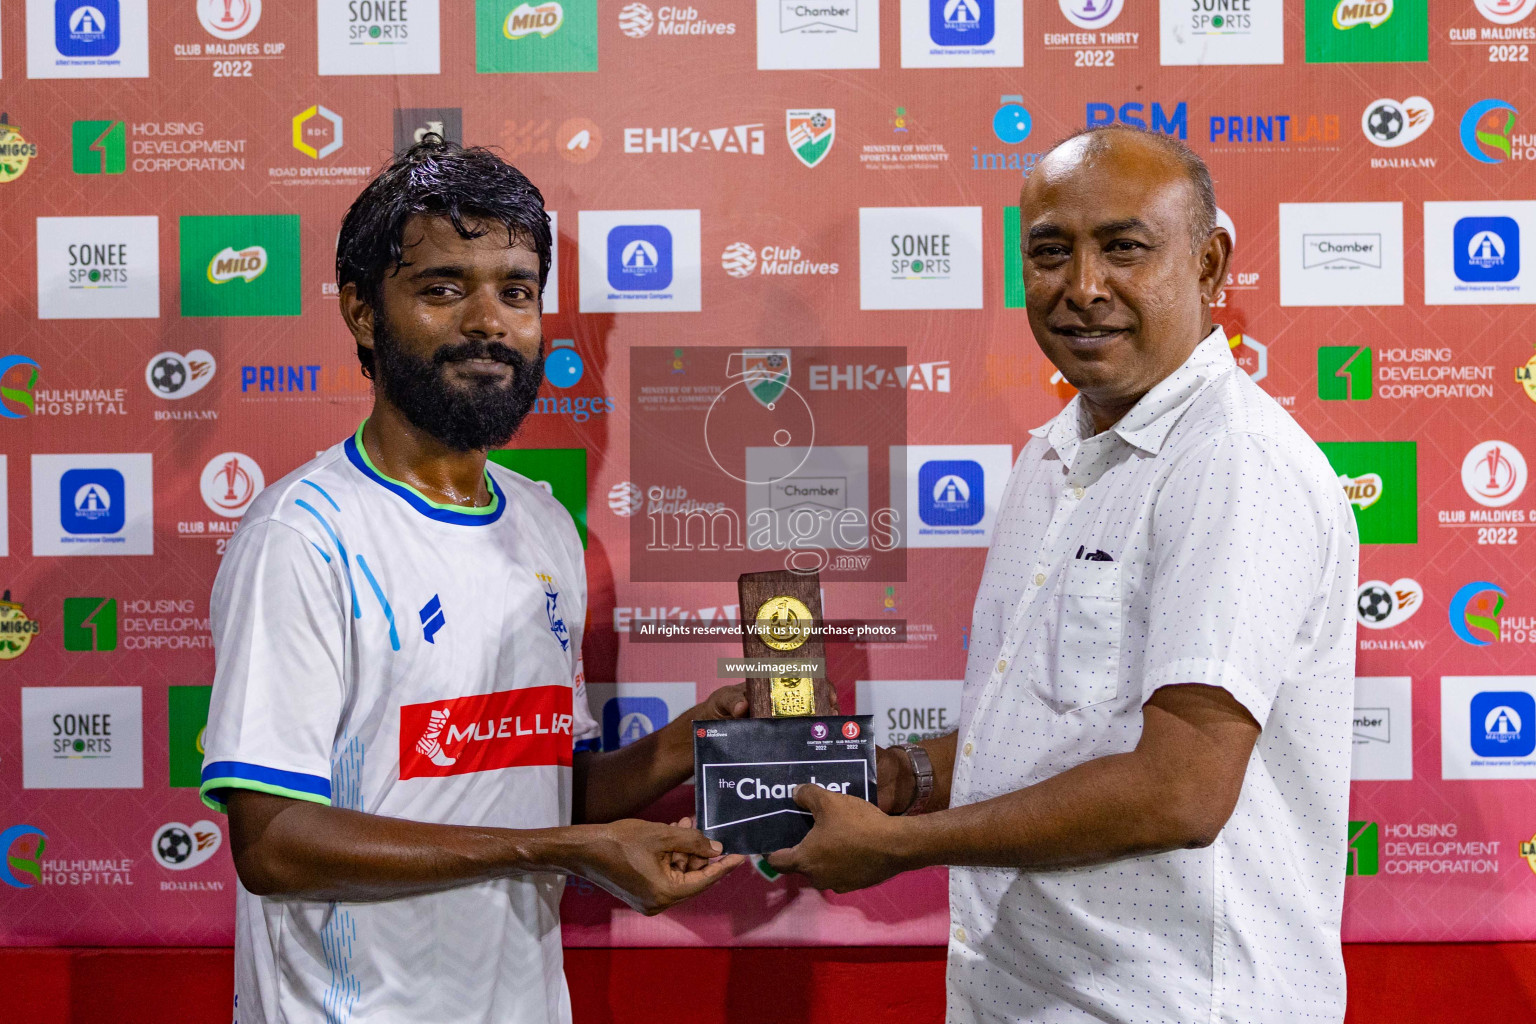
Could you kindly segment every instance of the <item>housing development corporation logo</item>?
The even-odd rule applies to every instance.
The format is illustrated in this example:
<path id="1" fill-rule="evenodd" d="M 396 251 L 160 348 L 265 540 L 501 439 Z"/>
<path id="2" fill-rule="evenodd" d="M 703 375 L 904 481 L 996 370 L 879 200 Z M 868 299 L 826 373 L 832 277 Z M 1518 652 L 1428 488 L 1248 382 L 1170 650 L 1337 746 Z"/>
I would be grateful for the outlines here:
<path id="1" fill-rule="evenodd" d="M 116 650 L 118 643 L 118 603 L 115 598 L 71 597 L 63 601 L 63 643 L 66 651 L 93 651 L 108 652 Z"/>
<path id="2" fill-rule="evenodd" d="M 1321 400 L 1366 400 L 1372 397 L 1374 376 L 1372 348 L 1366 346 L 1345 345 L 1341 346 L 1320 346 L 1317 352 L 1317 394 Z"/>

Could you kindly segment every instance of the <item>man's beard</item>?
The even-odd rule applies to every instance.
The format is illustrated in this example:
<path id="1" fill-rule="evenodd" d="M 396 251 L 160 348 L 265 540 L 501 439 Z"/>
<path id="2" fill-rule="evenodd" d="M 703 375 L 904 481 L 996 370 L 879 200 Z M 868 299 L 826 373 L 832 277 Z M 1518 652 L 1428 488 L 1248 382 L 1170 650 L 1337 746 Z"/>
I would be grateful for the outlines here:
<path id="1" fill-rule="evenodd" d="M 544 375 L 543 357 L 531 363 L 518 352 L 499 342 L 469 340 L 441 347 L 428 359 L 404 350 L 385 317 L 375 319 L 374 342 L 375 384 L 412 424 L 455 451 L 485 450 L 507 444 L 533 406 Z M 510 382 L 498 377 L 472 377 L 459 384 L 447 380 L 452 362 L 473 358 L 491 358 L 514 367 Z"/>

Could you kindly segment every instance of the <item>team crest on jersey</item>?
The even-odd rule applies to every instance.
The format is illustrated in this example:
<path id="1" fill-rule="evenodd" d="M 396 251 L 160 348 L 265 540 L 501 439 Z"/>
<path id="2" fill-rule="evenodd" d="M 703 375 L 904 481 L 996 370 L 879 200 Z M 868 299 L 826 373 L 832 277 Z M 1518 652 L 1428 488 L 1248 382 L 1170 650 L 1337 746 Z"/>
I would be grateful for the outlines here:
<path id="1" fill-rule="evenodd" d="M 558 608 L 559 593 L 554 578 L 547 574 L 541 573 L 536 575 L 543 585 L 546 598 L 546 608 L 550 631 L 559 642 L 563 651 L 568 651 L 570 642 L 569 634 Z"/>

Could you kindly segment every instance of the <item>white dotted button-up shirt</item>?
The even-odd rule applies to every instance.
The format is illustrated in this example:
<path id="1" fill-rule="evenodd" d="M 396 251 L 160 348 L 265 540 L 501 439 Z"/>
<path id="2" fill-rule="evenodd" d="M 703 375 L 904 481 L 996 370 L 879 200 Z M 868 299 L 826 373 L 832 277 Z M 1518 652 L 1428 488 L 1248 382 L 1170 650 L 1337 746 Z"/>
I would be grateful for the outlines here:
<path id="1" fill-rule="evenodd" d="M 1358 545 L 1352 512 L 1325 457 L 1288 414 L 1237 367 L 1219 327 L 1113 427 L 1095 436 L 1079 398 L 1032 435 L 1010 477 L 974 609 L 952 793 L 954 807 L 1022 789 L 1096 757 L 1133 750 L 1143 728 L 1143 705 L 1160 686 L 1195 683 L 1225 688 L 1262 726 L 1235 810 L 1213 845 L 1076 869 L 1041 872 L 965 867 L 952 869 L 947 1018 L 952 1024 L 1118 1022 L 1340 1022 L 1346 1005 L 1340 927 L 1345 871 Z"/>

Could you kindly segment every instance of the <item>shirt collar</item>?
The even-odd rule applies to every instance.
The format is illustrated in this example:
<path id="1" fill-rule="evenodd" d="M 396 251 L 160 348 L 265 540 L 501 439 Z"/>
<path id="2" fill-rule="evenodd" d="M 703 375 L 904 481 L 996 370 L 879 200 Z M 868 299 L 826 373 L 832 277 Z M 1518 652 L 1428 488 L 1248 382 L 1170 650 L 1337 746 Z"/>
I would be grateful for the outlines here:
<path id="1" fill-rule="evenodd" d="M 1208 383 L 1235 367 L 1230 345 L 1221 326 L 1217 325 L 1196 347 L 1180 367 L 1157 384 L 1107 432 L 1152 455 L 1156 455 L 1183 411 Z M 1079 444 L 1093 436 L 1093 428 L 1079 394 L 1052 420 L 1030 431 L 1033 436 L 1044 437 L 1069 466 Z"/>

